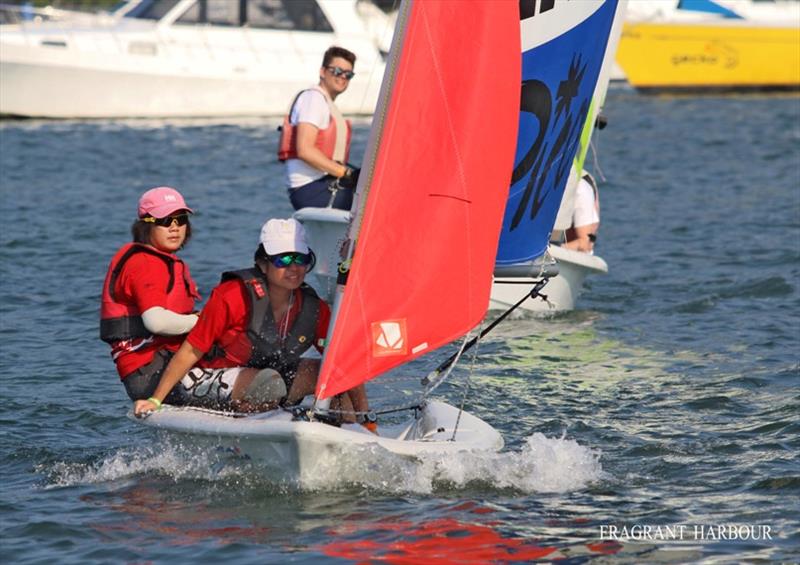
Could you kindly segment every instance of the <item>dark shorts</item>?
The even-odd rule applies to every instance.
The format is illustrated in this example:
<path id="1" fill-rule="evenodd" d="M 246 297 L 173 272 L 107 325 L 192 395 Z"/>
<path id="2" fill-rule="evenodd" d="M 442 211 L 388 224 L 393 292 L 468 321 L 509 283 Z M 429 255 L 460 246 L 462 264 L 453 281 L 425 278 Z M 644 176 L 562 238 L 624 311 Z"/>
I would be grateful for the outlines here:
<path id="1" fill-rule="evenodd" d="M 289 189 L 289 195 L 291 203 L 295 210 L 308 207 L 314 207 L 325 208 L 332 204 L 332 208 L 348 210 L 352 207 L 354 192 L 352 189 L 339 188 L 334 195 L 329 187 L 336 179 L 331 175 L 327 175 L 312 182 L 293 189 Z"/>
<path id="2" fill-rule="evenodd" d="M 126 376 L 123 381 L 126 391 L 132 400 L 146 399 L 153 395 L 159 383 L 161 376 L 173 355 L 173 353 L 162 349 L 157 352 L 151 362 Z M 171 404 L 178 399 L 173 390 L 164 401 Z"/>

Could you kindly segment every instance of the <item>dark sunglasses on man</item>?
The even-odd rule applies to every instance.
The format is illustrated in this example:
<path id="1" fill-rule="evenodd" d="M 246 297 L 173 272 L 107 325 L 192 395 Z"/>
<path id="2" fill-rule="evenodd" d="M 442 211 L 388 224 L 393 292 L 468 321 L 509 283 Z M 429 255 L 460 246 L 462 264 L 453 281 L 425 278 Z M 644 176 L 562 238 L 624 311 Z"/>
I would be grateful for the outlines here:
<path id="1" fill-rule="evenodd" d="M 172 226 L 173 222 L 177 223 L 178 226 L 185 226 L 189 221 L 189 215 L 185 213 L 177 214 L 178 215 L 167 216 L 163 218 L 157 218 L 150 216 L 143 218 L 144 222 L 156 224 L 154 225 L 168 228 Z"/>
<path id="2" fill-rule="evenodd" d="M 343 69 L 337 66 L 328 66 L 327 70 L 336 77 L 343 76 L 346 80 L 350 80 L 354 77 L 355 73 L 352 71 Z"/>

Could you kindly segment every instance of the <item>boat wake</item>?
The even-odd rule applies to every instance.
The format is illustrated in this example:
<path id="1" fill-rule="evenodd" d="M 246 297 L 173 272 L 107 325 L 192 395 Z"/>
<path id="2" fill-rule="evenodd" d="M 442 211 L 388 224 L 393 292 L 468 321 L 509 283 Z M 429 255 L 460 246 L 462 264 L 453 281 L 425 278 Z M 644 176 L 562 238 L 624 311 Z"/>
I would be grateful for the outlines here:
<path id="1" fill-rule="evenodd" d="M 166 441 L 155 448 L 123 448 L 94 462 L 88 463 L 60 462 L 50 465 L 41 465 L 36 469 L 47 477 L 45 488 L 56 488 L 90 484 L 96 484 L 121 481 L 147 475 L 165 475 L 174 480 L 205 480 L 216 481 L 241 476 L 243 467 L 230 464 L 237 456 L 227 448 L 211 451 L 173 442 Z"/>
<path id="2" fill-rule="evenodd" d="M 41 467 L 37 470 L 47 477 L 45 489 L 124 481 L 143 476 L 165 476 L 174 481 L 199 480 L 265 487 L 264 480 L 277 489 L 304 492 L 367 490 L 383 493 L 412 493 L 423 494 L 441 491 L 467 489 L 516 490 L 524 493 L 577 491 L 607 477 L 600 463 L 601 452 L 590 449 L 564 437 L 551 439 L 538 432 L 528 438 L 519 451 L 455 453 L 406 457 L 391 453 L 375 444 L 353 447 L 343 451 L 329 453 L 315 465 L 314 472 L 301 476 L 285 476 L 254 461 L 250 457 L 234 448 L 211 448 L 169 438 L 156 448 L 123 448 L 93 463 L 60 462 Z"/>

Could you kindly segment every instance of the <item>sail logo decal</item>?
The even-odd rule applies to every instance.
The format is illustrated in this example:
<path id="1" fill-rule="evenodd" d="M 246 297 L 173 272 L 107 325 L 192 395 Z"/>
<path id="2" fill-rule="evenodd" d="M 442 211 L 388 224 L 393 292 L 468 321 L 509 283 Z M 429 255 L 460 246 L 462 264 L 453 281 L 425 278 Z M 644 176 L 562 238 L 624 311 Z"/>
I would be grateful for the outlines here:
<path id="1" fill-rule="evenodd" d="M 372 351 L 374 357 L 378 357 L 398 355 L 406 355 L 407 351 L 407 340 L 406 319 L 397 319 L 395 320 L 387 320 L 379 322 L 373 322 L 371 325 L 373 346 Z"/>

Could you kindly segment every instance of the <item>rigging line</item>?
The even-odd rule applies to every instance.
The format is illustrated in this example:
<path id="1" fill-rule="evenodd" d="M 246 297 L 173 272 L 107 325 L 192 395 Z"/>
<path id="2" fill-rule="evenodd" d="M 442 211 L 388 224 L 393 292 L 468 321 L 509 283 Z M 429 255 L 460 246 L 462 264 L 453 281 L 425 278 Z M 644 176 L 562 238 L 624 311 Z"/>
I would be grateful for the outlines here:
<path id="1" fill-rule="evenodd" d="M 592 158 L 593 166 L 595 173 L 599 178 L 602 182 L 606 182 L 607 180 L 600 166 L 599 159 L 599 152 L 596 144 L 593 138 L 590 142 L 590 148 L 592 151 Z"/>
<path id="2" fill-rule="evenodd" d="M 405 411 L 408 410 L 414 410 L 422 408 L 423 403 L 419 402 L 412 403 L 391 408 L 381 409 L 380 410 L 372 409 L 365 411 L 327 409 L 327 414 L 347 415 L 360 416 L 381 415 Z"/>
<path id="3" fill-rule="evenodd" d="M 484 329 L 474 338 L 467 343 L 465 343 L 459 351 L 448 358 L 421 380 L 421 384 L 428 385 L 438 379 L 436 386 L 432 386 L 425 394 L 429 394 L 441 382 L 449 375 L 449 370 L 444 376 L 439 378 L 441 372 L 453 365 L 458 359 L 463 351 L 467 350 L 474 346 L 480 339 L 488 333 L 524 302 L 529 298 L 534 298 L 541 295 L 540 291 L 549 281 L 550 277 L 545 277 L 541 280 L 536 282 L 531 290 Z"/>
<path id="4" fill-rule="evenodd" d="M 463 393 L 456 420 L 453 429 L 453 433 L 450 441 L 455 441 L 456 436 L 462 414 L 464 410 L 464 406 L 471 387 L 471 378 L 473 373 L 479 347 L 476 346 L 473 352 L 472 358 L 469 371 L 465 380 L 464 395 Z M 478 342 L 475 345 L 479 345 L 481 332 L 479 330 Z M 481 321 L 480 328 L 483 326 L 483 321 Z"/>
<path id="5" fill-rule="evenodd" d="M 385 52 L 381 50 L 380 45 L 385 37 L 388 30 L 396 27 L 397 18 L 393 19 L 390 13 L 384 13 L 384 11 L 373 4 L 373 6 L 385 14 L 383 29 L 380 33 L 374 34 L 370 34 L 373 45 L 378 54 L 374 61 L 367 78 L 367 86 L 362 93 L 361 100 L 359 107 L 364 114 L 365 103 L 375 76 L 378 63 L 382 60 L 386 61 L 388 58 L 388 54 L 384 55 Z M 391 11 L 398 11 L 399 1 L 394 1 Z M 366 25 L 363 13 L 358 15 L 362 21 L 362 25 Z M 376 112 L 374 107 L 368 115 L 372 115 Z"/>
<path id="6" fill-rule="evenodd" d="M 535 278 L 540 278 L 544 277 L 546 270 L 547 266 L 551 263 L 555 262 L 555 261 L 550 253 L 550 246 L 548 245 L 544 253 L 544 259 L 541 263 L 539 267 L 539 272 Z"/>
<path id="7" fill-rule="evenodd" d="M 194 412 L 230 418 L 243 418 L 251 415 L 251 413 L 241 412 L 237 412 L 222 408 L 220 409 L 208 408 L 197 406 L 181 406 L 166 404 L 162 404 L 164 408 L 169 407 L 170 411 L 190 412 Z"/>
<path id="8" fill-rule="evenodd" d="M 426 377 L 422 379 L 421 384 L 426 385 L 426 388 L 422 395 L 423 402 L 442 382 L 444 382 L 458 362 L 462 354 L 467 348 L 471 331 L 464 338 L 463 342 L 457 353 L 449 358 L 450 364 L 446 367 L 441 365 Z M 448 371 L 435 382 L 433 378 L 430 378 L 435 372 L 437 376 L 445 367 Z"/>

